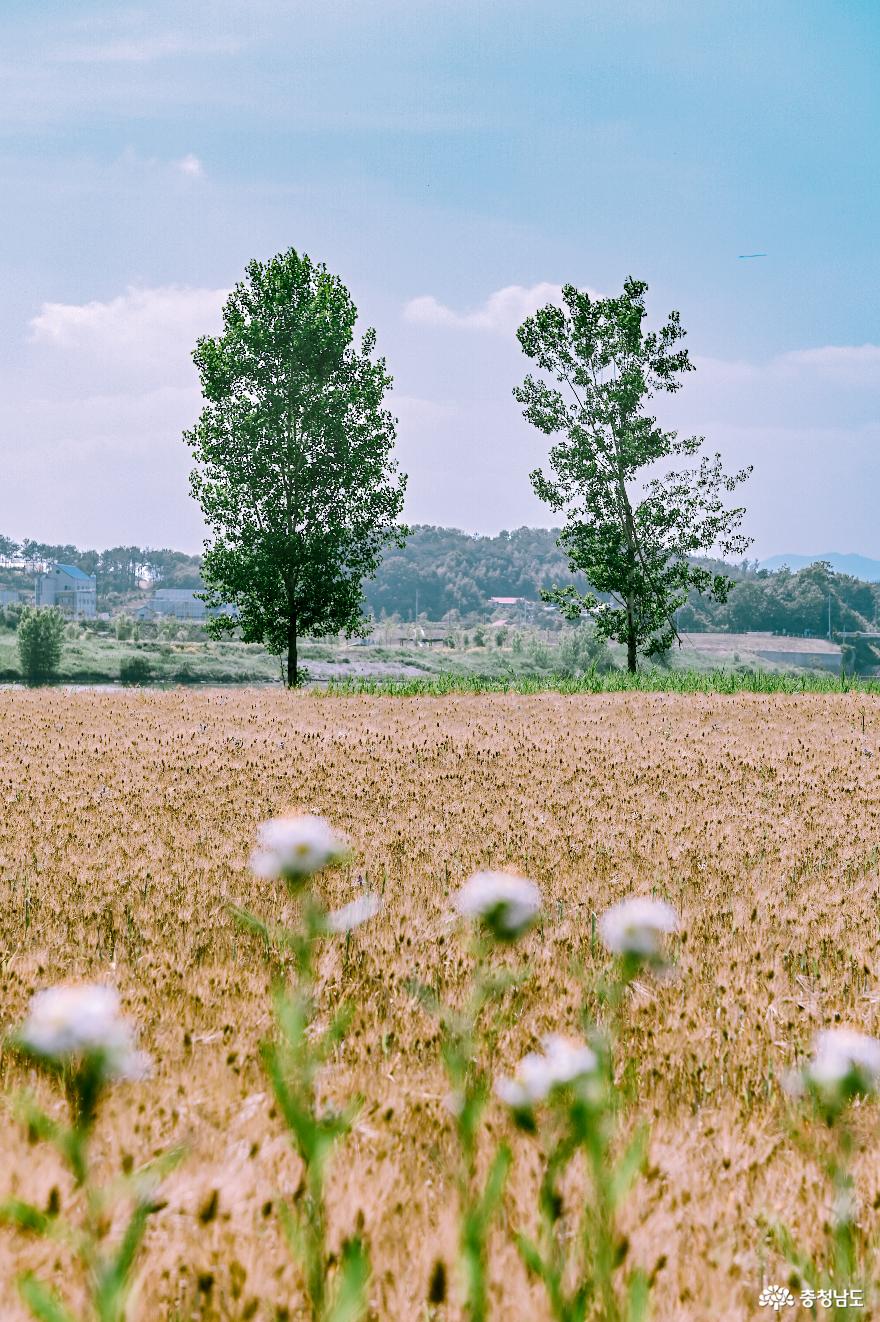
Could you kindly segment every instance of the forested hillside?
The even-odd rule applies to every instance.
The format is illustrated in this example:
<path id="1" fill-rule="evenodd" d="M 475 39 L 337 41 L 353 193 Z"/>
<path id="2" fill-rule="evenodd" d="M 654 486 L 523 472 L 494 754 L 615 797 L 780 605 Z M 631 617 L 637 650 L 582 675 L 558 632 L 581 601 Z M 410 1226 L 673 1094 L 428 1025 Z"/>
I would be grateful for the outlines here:
<path id="1" fill-rule="evenodd" d="M 556 545 L 559 530 L 524 527 L 492 537 L 471 535 L 456 529 L 417 524 L 403 549 L 390 549 L 374 578 L 363 585 L 368 610 L 377 618 L 396 616 L 411 621 L 418 615 L 437 621 L 452 611 L 462 617 L 491 615 L 491 597 L 518 597 L 537 602 L 543 589 L 575 582 L 583 590 L 584 578 L 570 574 L 566 558 Z M 736 581 L 725 605 L 693 596 L 677 613 L 679 630 L 738 632 L 755 630 L 823 636 L 831 632 L 871 629 L 880 614 L 880 586 L 832 571 L 822 562 L 797 571 L 760 569 L 754 561 L 734 565 L 705 561 Z M 200 557 L 168 549 L 156 550 L 131 546 L 98 551 L 26 540 L 22 544 L 0 536 L 0 587 L 15 583 L 29 587 L 36 565 L 54 560 L 75 564 L 98 577 L 99 607 L 107 610 L 146 579 L 156 586 L 200 587 Z"/>

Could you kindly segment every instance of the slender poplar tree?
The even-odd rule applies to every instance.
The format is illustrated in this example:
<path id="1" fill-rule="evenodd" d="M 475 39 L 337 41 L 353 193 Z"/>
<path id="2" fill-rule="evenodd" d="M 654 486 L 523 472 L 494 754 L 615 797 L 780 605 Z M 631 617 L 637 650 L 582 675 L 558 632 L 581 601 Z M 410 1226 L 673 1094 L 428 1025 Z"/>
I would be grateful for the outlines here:
<path id="1" fill-rule="evenodd" d="M 678 438 L 675 432 L 664 430 L 645 409 L 656 391 L 678 391 L 682 375 L 694 369 L 685 349 L 678 347 L 685 334 L 676 311 L 658 332 L 645 332 L 645 283 L 628 278 L 620 297 L 595 298 L 569 284 L 563 288 L 563 308 L 548 304 L 526 320 L 516 332 L 522 349 L 555 384 L 529 375 L 514 392 L 527 420 L 546 434 L 560 437 L 550 449 L 550 476 L 537 469 L 530 474 L 535 493 L 566 520 L 558 544 L 567 552 L 572 571 L 582 571 L 594 590 L 583 594 L 574 587 L 556 588 L 541 595 L 558 604 L 569 618 L 592 613 L 599 637 L 616 639 L 626 645 L 628 670 L 635 673 L 639 651 L 651 657 L 667 651 L 676 637 L 675 612 L 693 589 L 724 602 L 731 580 L 693 561 L 713 548 L 723 556 L 743 554 L 751 541 L 739 532 L 744 508 L 727 508 L 724 497 L 748 477 L 750 468 L 725 476 L 720 455 L 702 455 L 698 468 L 678 468 L 658 477 L 653 466 L 664 460 L 695 456 L 704 444 L 704 437 Z"/>
<path id="2" fill-rule="evenodd" d="M 341 631 L 349 635 L 363 633 L 362 582 L 376 571 L 387 544 L 402 545 L 407 531 L 399 522 L 406 482 L 392 456 L 397 423 L 383 403 L 392 382 L 383 359 L 374 356 L 377 335 L 371 328 L 355 343 L 356 308 L 345 285 L 322 265 L 291 249 L 266 262 L 252 261 L 225 303 L 221 335 L 200 338 L 193 356 L 205 403 L 197 423 L 184 437 L 197 461 L 190 483 L 210 531 L 203 563 L 206 602 L 212 607 L 235 606 L 236 611 L 216 614 L 207 626 L 215 638 L 239 626 L 246 641 L 259 641 L 286 660 L 286 683 L 299 683 L 298 639 Z"/>

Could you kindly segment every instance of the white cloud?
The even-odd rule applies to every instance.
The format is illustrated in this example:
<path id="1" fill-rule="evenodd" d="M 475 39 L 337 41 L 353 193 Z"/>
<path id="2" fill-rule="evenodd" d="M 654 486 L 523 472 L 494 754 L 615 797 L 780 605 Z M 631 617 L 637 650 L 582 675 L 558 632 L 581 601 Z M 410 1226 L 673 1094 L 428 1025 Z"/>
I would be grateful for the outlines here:
<path id="1" fill-rule="evenodd" d="M 52 62 L 70 64 L 142 64 L 168 58 L 195 55 L 234 54 L 239 50 L 239 43 L 227 38 L 197 38 L 175 33 L 168 33 L 163 35 L 141 35 L 84 43 L 75 43 L 57 48 L 49 55 Z"/>
<path id="2" fill-rule="evenodd" d="M 859 346 L 837 346 L 831 345 L 810 349 L 793 351 L 780 355 L 773 361 L 782 368 L 818 374 L 830 380 L 846 383 L 880 386 L 880 345 L 866 343 Z"/>
<path id="3" fill-rule="evenodd" d="M 458 312 L 441 303 L 432 294 L 411 299 L 404 307 L 405 320 L 418 324 L 482 330 L 503 334 L 512 334 L 525 318 L 549 302 L 559 302 L 562 285 L 542 282 L 531 286 L 511 285 L 493 292 L 481 306 L 466 312 Z"/>
<path id="4" fill-rule="evenodd" d="M 200 159 L 192 153 L 188 153 L 182 158 L 175 162 L 175 166 L 178 171 L 186 176 L 193 178 L 200 178 L 204 176 L 204 170 L 203 165 Z"/>
<path id="5" fill-rule="evenodd" d="M 218 332 L 221 326 L 221 308 L 229 291 L 181 286 L 165 286 L 153 288 L 129 287 L 125 293 L 109 300 L 74 304 L 46 302 L 30 323 L 30 342 L 76 356 L 78 372 L 92 370 L 98 389 L 119 388 L 131 384 L 175 385 L 192 379 L 191 355 L 199 336 Z"/>

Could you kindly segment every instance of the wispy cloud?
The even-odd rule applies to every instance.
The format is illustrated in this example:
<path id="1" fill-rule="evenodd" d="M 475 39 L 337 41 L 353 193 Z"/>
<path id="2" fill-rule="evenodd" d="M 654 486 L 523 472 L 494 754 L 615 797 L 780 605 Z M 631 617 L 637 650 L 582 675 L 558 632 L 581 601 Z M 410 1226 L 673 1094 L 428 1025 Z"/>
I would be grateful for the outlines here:
<path id="1" fill-rule="evenodd" d="M 828 345 L 816 348 L 792 351 L 780 355 L 773 361 L 783 370 L 790 369 L 818 374 L 825 378 L 843 383 L 849 382 L 880 387 L 880 345 L 866 343 L 858 346 L 842 346 Z"/>
<path id="2" fill-rule="evenodd" d="M 191 178 L 200 178 L 204 176 L 204 169 L 203 164 L 197 156 L 191 153 L 187 153 L 183 158 L 175 162 L 175 168 L 182 174 Z"/>
<path id="3" fill-rule="evenodd" d="M 221 36 L 205 38 L 170 32 L 165 34 L 133 36 L 87 41 L 79 41 L 57 47 L 48 55 L 52 62 L 66 64 L 143 64 L 171 58 L 206 55 L 232 55 L 240 50 L 240 44 L 231 38 Z"/>
<path id="4" fill-rule="evenodd" d="M 543 281 L 531 286 L 513 285 L 507 286 L 490 294 L 482 305 L 467 311 L 459 312 L 441 303 L 432 294 L 411 299 L 404 307 L 404 316 L 407 321 L 421 325 L 442 326 L 506 334 L 513 333 L 526 317 L 549 302 L 558 302 L 561 297 L 561 285 Z"/>

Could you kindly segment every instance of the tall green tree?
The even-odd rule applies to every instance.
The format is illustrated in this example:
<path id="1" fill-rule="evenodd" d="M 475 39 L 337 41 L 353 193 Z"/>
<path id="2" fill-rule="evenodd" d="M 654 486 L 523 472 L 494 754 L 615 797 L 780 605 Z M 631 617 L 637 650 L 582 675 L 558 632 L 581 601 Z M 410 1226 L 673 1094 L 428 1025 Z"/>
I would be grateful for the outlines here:
<path id="1" fill-rule="evenodd" d="M 583 592 L 570 585 L 541 594 L 560 605 L 570 619 L 591 612 L 599 635 L 625 643 L 629 670 L 636 671 L 638 652 L 651 656 L 666 652 L 676 637 L 675 612 L 692 588 L 724 601 L 731 582 L 723 575 L 688 559 L 716 547 L 722 555 L 741 554 L 751 541 L 738 532 L 744 509 L 726 509 L 724 495 L 746 479 L 749 469 L 725 476 L 720 455 L 702 456 L 698 467 L 651 476 L 652 467 L 664 459 L 695 456 L 703 444 L 703 437 L 680 438 L 661 427 L 645 409 L 656 391 L 677 392 L 683 374 L 694 369 L 680 342 L 685 334 L 675 311 L 658 332 L 645 332 L 645 283 L 629 277 L 619 298 L 594 298 L 570 285 L 563 287 L 563 307 L 548 305 L 524 322 L 517 333 L 522 349 L 554 383 L 529 375 L 514 392 L 527 420 L 548 435 L 561 437 L 550 449 L 550 476 L 537 469 L 530 475 L 535 492 L 556 513 L 566 514 L 559 545 L 567 552 L 572 571 L 582 571 L 594 590 Z"/>
<path id="2" fill-rule="evenodd" d="M 407 530 L 396 522 L 402 509 L 406 479 L 392 457 L 396 423 L 383 401 L 392 383 L 383 358 L 374 357 L 376 331 L 368 329 L 358 345 L 353 339 L 357 310 L 345 285 L 322 265 L 292 249 L 266 262 L 252 261 L 224 305 L 222 334 L 199 339 L 194 355 L 205 403 L 194 429 L 184 434 L 197 462 L 190 484 L 211 532 L 202 566 L 208 605 L 232 603 L 238 618 L 220 613 L 207 626 L 215 637 L 240 625 L 245 641 L 258 641 L 286 659 L 286 679 L 291 687 L 299 681 L 297 646 L 299 637 L 363 632 L 362 581 L 378 568 L 385 545 L 402 544 Z"/>
<path id="3" fill-rule="evenodd" d="M 62 612 L 55 607 L 45 608 L 25 607 L 20 616 L 17 631 L 17 642 L 22 673 L 27 683 L 32 684 L 43 683 L 55 677 L 59 668 L 62 652 L 65 622 Z"/>

